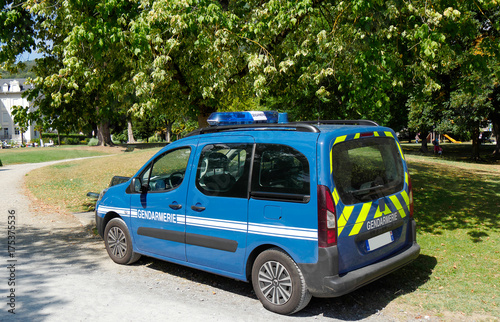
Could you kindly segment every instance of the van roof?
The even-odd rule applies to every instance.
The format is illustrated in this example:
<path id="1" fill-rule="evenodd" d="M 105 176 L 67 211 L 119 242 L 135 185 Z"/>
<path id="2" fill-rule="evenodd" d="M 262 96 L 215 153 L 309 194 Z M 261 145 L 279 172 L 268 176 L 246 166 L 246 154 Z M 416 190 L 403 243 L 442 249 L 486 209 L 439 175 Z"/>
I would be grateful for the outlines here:
<path id="1" fill-rule="evenodd" d="M 187 134 L 186 137 L 205 134 L 232 131 L 258 130 L 283 131 L 308 132 L 313 133 L 330 132 L 344 128 L 352 128 L 352 126 L 360 127 L 364 128 L 369 127 L 379 126 L 376 122 L 369 120 L 319 120 L 317 121 L 309 121 L 285 123 L 266 123 L 246 124 L 242 124 L 218 126 L 213 126 L 197 129 Z"/>

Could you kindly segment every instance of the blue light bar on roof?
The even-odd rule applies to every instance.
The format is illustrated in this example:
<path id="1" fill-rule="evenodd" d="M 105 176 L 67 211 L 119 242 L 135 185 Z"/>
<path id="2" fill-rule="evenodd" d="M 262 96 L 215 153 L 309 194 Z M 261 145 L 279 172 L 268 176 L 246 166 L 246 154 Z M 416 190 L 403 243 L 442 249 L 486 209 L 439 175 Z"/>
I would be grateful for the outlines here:
<path id="1" fill-rule="evenodd" d="M 207 121 L 212 126 L 234 125 L 243 124 L 270 123 L 278 123 L 279 113 L 275 111 L 246 111 L 244 112 L 215 112 L 210 115 Z"/>

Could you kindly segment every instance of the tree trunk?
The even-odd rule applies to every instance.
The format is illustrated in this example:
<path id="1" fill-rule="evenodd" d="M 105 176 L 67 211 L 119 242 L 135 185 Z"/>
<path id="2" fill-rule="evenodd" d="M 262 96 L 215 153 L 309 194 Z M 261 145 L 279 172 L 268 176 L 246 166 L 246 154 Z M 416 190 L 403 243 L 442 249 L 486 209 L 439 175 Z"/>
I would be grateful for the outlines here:
<path id="1" fill-rule="evenodd" d="M 198 126 L 201 128 L 208 127 L 208 125 L 209 125 L 207 121 L 209 116 L 209 114 L 201 114 L 201 112 L 198 116 Z"/>
<path id="2" fill-rule="evenodd" d="M 127 132 L 128 134 L 128 139 L 127 143 L 135 143 L 137 142 L 134 137 L 133 132 L 132 123 L 130 119 L 127 120 L 128 128 Z"/>
<path id="3" fill-rule="evenodd" d="M 201 128 L 207 127 L 209 126 L 208 121 L 207 123 L 208 118 L 212 112 L 216 112 L 216 109 L 213 108 L 204 104 L 200 104 L 199 108 L 198 121 L 198 126 Z"/>
<path id="4" fill-rule="evenodd" d="M 97 136 L 98 140 L 98 145 L 101 146 L 113 146 L 114 144 L 112 143 L 109 125 L 109 121 L 101 121 L 101 122 L 98 126 Z"/>
<path id="5" fill-rule="evenodd" d="M 427 153 L 428 151 L 428 146 L 427 137 L 428 137 L 430 133 L 427 131 L 422 131 L 420 132 L 421 134 L 420 138 L 421 142 L 421 146 L 420 151 L 424 153 Z"/>
<path id="6" fill-rule="evenodd" d="M 496 146 L 494 151 L 493 154 L 496 158 L 500 158 L 500 112 L 494 112 L 491 113 L 490 117 L 492 122 L 493 128 L 493 132 L 496 143 Z"/>
<path id="7" fill-rule="evenodd" d="M 474 160 L 479 160 L 480 158 L 479 152 L 480 150 L 480 145 L 479 136 L 480 130 L 479 132 L 479 127 L 475 127 L 472 131 L 472 154 L 471 158 Z"/>
<path id="8" fill-rule="evenodd" d="M 171 142 L 171 135 L 173 123 L 174 122 L 166 120 L 165 123 L 166 126 L 165 137 L 166 142 Z"/>

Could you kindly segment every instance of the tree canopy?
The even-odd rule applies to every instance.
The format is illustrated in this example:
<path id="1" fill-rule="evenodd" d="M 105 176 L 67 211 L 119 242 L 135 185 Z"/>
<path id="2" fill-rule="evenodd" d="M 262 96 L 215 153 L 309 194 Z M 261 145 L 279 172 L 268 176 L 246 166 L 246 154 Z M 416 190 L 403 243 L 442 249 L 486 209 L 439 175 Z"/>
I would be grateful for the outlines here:
<path id="1" fill-rule="evenodd" d="M 289 112 L 292 119 L 313 119 L 368 118 L 397 129 L 408 128 L 415 131 L 468 132 L 475 138 L 481 122 L 491 118 L 498 128 L 499 102 L 500 6 L 497 0 L 436 1 L 370 0 L 338 1 L 305 0 L 293 1 L 271 0 L 267 1 L 189 0 L 157 1 L 152 0 L 36 1 L 19 2 L 10 0 L 4 4 L 0 19 L 12 33 L 2 32 L 1 62 L 12 64 L 19 52 L 36 46 L 46 57 L 39 60 L 32 97 L 38 97 L 41 116 L 58 119 L 80 128 L 99 123 L 102 142 L 107 142 L 109 124 L 118 118 L 156 118 L 168 125 L 181 118 L 194 117 L 202 127 L 210 112 L 235 106 L 251 106 Z M 8 40 L 28 31 L 33 33 L 11 44 Z"/>

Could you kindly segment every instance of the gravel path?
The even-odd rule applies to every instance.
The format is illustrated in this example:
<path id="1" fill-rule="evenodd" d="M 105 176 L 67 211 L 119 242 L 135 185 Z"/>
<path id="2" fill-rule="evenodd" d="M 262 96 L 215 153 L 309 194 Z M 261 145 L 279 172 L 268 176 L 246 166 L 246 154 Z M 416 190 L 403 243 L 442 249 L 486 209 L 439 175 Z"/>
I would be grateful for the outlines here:
<path id="1" fill-rule="evenodd" d="M 394 319 L 381 313 L 384 307 L 383 302 L 379 310 L 365 310 L 357 302 L 334 299 L 313 299 L 308 307 L 293 317 L 280 316 L 266 311 L 254 295 L 250 284 L 225 278 L 146 257 L 130 267 L 115 264 L 108 258 L 102 240 L 91 233 L 91 226 L 85 226 L 72 215 L 48 212 L 43 209 L 36 209 L 25 196 L 23 188 L 23 178 L 30 170 L 62 161 L 35 164 L 16 165 L 0 167 L 0 275 L 0 321 L 20 320 L 27 321 L 92 321 L 109 320 L 132 321 L 136 320 L 175 321 L 186 318 L 192 321 L 282 321 L 310 320 L 321 321 L 386 321 Z M 14 210 L 15 220 L 15 249 L 8 249 L 8 220 L 13 221 L 9 215 Z"/>

